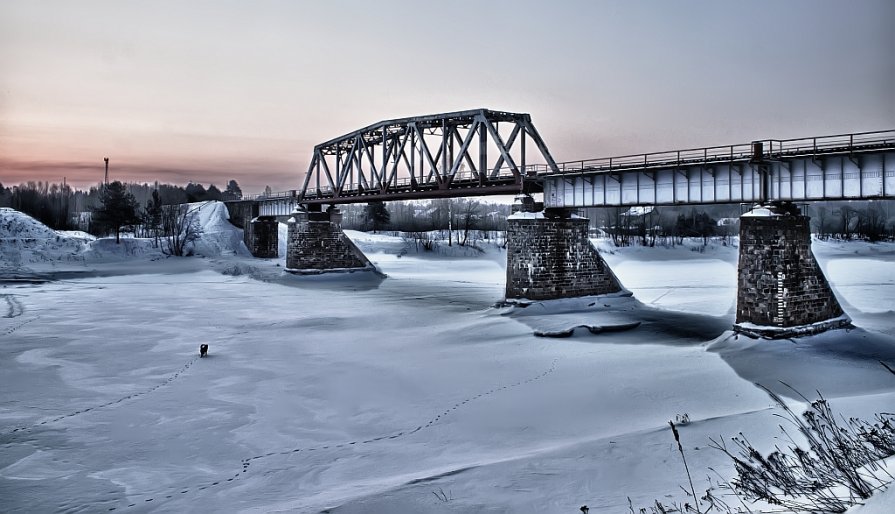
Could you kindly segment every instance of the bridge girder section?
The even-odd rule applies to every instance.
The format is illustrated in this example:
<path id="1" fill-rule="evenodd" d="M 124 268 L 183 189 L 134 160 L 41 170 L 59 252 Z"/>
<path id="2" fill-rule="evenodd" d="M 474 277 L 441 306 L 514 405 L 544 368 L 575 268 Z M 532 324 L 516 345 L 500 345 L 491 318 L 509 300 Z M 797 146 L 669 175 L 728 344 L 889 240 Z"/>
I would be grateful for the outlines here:
<path id="1" fill-rule="evenodd" d="M 526 190 L 527 155 L 531 149 L 544 168 L 558 173 L 557 164 L 527 114 L 477 109 L 471 110 L 382 121 L 315 146 L 314 152 L 297 200 L 302 204 L 345 203 L 383 199 L 395 200 L 418 197 L 457 196 L 457 190 L 464 190 L 462 195 L 507 194 Z"/>
<path id="2" fill-rule="evenodd" d="M 744 202 L 895 199 L 895 130 L 782 140 L 766 140 L 737 145 L 671 151 L 559 163 L 560 173 L 538 169 L 538 176 L 544 181 L 545 205 L 549 207 L 582 207 L 740 203 Z"/>

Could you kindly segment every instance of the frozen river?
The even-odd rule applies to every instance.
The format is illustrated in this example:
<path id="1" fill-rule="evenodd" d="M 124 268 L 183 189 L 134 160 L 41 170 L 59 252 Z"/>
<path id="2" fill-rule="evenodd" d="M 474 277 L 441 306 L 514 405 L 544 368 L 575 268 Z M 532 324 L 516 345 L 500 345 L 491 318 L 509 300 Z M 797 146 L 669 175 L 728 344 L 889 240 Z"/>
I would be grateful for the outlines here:
<path id="1" fill-rule="evenodd" d="M 397 241 L 355 234 L 358 241 L 389 277 L 299 278 L 279 275 L 274 263 L 237 259 L 143 262 L 99 276 L 70 277 L 41 284 L 8 284 L 0 290 L 0 311 L 7 308 L 10 317 L 0 318 L 0 495 L 3 511 L 20 512 L 466 512 L 574 512 L 585 503 L 595 512 L 625 512 L 629 495 L 636 507 L 678 492 L 685 479 L 666 422 L 685 412 L 693 422 L 681 429 L 698 489 L 711 467 L 730 478 L 732 467 L 722 454 L 706 448 L 709 438 L 746 432 L 756 444 L 773 445 L 778 421 L 771 401 L 751 381 L 787 380 L 808 395 L 819 389 L 844 413 L 866 415 L 895 407 L 895 379 L 875 362 L 894 358 L 895 252 L 845 251 L 834 245 L 814 247 L 854 324 L 870 328 L 812 344 L 779 341 L 729 347 L 713 343 L 732 324 L 736 290 L 736 251 L 720 247 L 713 253 L 641 249 L 605 255 L 648 314 L 642 326 L 626 332 L 555 339 L 534 337 L 530 326 L 491 307 L 502 296 L 505 273 L 498 250 L 479 257 L 424 257 L 387 252 Z M 198 344 L 209 343 L 210 357 L 198 360 Z"/>

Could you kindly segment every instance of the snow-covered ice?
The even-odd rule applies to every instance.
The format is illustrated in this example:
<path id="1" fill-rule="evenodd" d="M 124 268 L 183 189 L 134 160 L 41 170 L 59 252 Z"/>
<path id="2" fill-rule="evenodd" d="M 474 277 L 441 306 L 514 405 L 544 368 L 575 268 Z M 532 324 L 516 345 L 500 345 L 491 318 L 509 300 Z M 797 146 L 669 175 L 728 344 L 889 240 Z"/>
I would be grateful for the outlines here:
<path id="1" fill-rule="evenodd" d="M 680 492 L 687 479 L 666 422 L 686 413 L 692 422 L 679 429 L 697 489 L 705 486 L 710 467 L 729 479 L 734 472 L 728 458 L 707 447 L 709 437 L 744 435 L 765 451 L 778 443 L 779 408 L 752 382 L 760 382 L 798 402 L 781 380 L 810 397 L 819 389 L 842 414 L 866 417 L 895 408 L 895 377 L 876 362 L 895 363 L 895 317 L 892 310 L 895 246 L 814 242 L 814 250 L 857 329 L 796 340 L 756 341 L 730 333 L 736 290 L 736 248 L 714 243 L 699 253 L 689 247 L 616 249 L 597 241 L 622 283 L 634 294 L 580 309 L 598 325 L 635 317 L 643 323 L 629 330 L 594 334 L 582 330 L 565 339 L 535 337 L 530 321 L 546 314 L 510 315 L 493 305 L 503 296 L 506 255 L 493 244 L 480 253 L 454 248 L 417 253 L 398 237 L 351 232 L 347 234 L 389 277 L 296 277 L 283 272 L 283 259 L 252 259 L 242 254 L 239 230 L 219 223 L 225 214 L 211 209 L 203 224 L 210 227 L 207 258 L 164 258 L 152 253 L 94 257 L 84 251 L 96 243 L 86 236 L 74 254 L 51 233 L 36 250 L 18 241 L 19 266 L 37 273 L 69 269 L 45 283 L 9 282 L 0 291 L 0 366 L 0 511 L 145 512 L 490 512 L 573 513 L 586 503 L 593 512 L 627 512 L 629 496 L 636 508 Z M 854 512 L 877 513 L 892 490 Z M 198 344 L 209 343 L 209 358 L 198 359 Z M 4 245 L 3 265 L 14 253 Z"/>

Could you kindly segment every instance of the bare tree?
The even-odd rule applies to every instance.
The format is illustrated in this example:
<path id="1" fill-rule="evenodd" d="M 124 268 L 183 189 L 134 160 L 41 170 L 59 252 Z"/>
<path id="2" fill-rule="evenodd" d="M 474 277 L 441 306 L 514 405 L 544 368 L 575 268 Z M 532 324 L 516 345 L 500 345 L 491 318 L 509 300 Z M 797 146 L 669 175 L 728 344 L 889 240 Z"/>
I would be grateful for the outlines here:
<path id="1" fill-rule="evenodd" d="M 869 241 L 874 242 L 882 240 L 886 231 L 886 217 L 882 207 L 878 204 L 870 203 L 864 210 L 859 213 L 858 229 Z"/>
<path id="2" fill-rule="evenodd" d="M 827 222 L 829 217 L 829 213 L 826 207 L 820 205 L 816 210 L 815 218 L 816 220 L 816 227 L 817 237 L 820 239 L 826 239 Z"/>
<path id="3" fill-rule="evenodd" d="M 849 240 L 851 239 L 852 231 L 852 225 L 858 220 L 858 211 L 854 208 L 848 205 L 842 205 L 839 209 L 841 225 L 841 232 L 844 239 Z"/>
<path id="4" fill-rule="evenodd" d="M 465 200 L 460 206 L 460 228 L 462 228 L 463 233 L 462 240 L 459 242 L 460 246 L 466 246 L 469 236 L 470 230 L 477 228 L 480 218 L 479 212 L 480 210 L 480 206 L 478 202 L 471 200 Z"/>
<path id="5" fill-rule="evenodd" d="M 164 207 L 162 215 L 162 225 L 165 243 L 164 252 L 169 255 L 180 256 L 188 255 L 189 246 L 201 236 L 202 230 L 196 215 L 198 210 L 191 212 L 188 205 L 171 205 Z"/>

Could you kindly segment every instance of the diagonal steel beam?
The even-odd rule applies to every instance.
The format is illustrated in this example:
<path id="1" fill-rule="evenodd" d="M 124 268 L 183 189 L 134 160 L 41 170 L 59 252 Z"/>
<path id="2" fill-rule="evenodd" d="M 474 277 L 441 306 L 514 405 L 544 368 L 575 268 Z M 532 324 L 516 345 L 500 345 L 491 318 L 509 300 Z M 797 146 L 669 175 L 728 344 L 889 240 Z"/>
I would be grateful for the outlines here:
<path id="1" fill-rule="evenodd" d="M 471 172 L 475 174 L 477 172 L 476 167 L 471 157 L 468 153 L 468 148 L 465 153 L 461 153 L 470 169 Z M 468 127 L 469 131 L 473 133 L 477 130 L 479 123 L 475 120 L 472 125 Z M 455 131 L 454 134 L 457 142 L 463 145 L 463 142 L 459 133 L 459 131 Z M 469 134 L 466 135 L 469 137 Z"/>
<path id="2" fill-rule="evenodd" d="M 315 161 L 319 156 L 319 151 L 315 150 L 314 155 L 305 176 L 299 197 L 299 201 L 306 195 L 308 187 L 314 174 Z"/>
<path id="3" fill-rule="evenodd" d="M 469 130 L 466 137 L 462 142 L 459 152 L 454 161 L 448 174 L 448 181 L 452 180 L 459 168 L 459 166 L 464 157 L 469 161 L 468 150 L 470 145 L 476 133 L 475 129 L 478 123 L 479 122 L 475 122 Z M 457 134 L 457 138 L 459 139 L 459 134 Z"/>
<path id="4" fill-rule="evenodd" d="M 555 173 L 559 172 L 558 166 L 549 151 L 546 145 L 534 126 L 530 121 L 530 120 L 527 116 L 522 119 L 521 123 L 538 148 L 542 156 L 545 160 L 551 171 Z"/>
<path id="5" fill-rule="evenodd" d="M 509 136 L 507 142 L 506 149 L 509 154 L 521 129 L 521 126 L 518 124 L 514 124 L 514 127 Z M 500 169 L 503 164 L 505 159 L 504 159 L 503 155 L 500 155 L 495 165 L 491 174 L 491 177 L 495 177 L 499 175 Z"/>
<path id="6" fill-rule="evenodd" d="M 410 167 L 405 151 L 405 147 L 410 135 L 409 131 L 404 133 L 404 136 L 399 146 L 396 151 L 394 162 L 391 172 L 386 182 L 386 188 L 396 179 L 400 160 L 402 157 L 409 171 Z"/>
<path id="7" fill-rule="evenodd" d="M 414 131 L 416 132 L 420 145 L 421 153 L 425 158 L 428 162 L 430 166 L 430 172 L 428 178 L 422 182 L 427 183 L 431 180 L 432 175 L 437 168 L 437 166 L 434 161 L 431 153 L 429 150 L 424 137 L 418 126 L 414 126 Z M 424 171 L 422 168 L 420 171 L 421 177 Z"/>
<path id="8" fill-rule="evenodd" d="M 506 147 L 503 140 L 496 129 L 490 121 L 482 116 L 485 125 L 492 139 L 500 152 L 502 157 L 508 164 L 514 176 L 518 178 L 521 177 L 521 173 L 512 157 Z M 499 172 L 499 167 L 494 169 Z M 496 176 L 493 172 L 492 177 Z"/>

